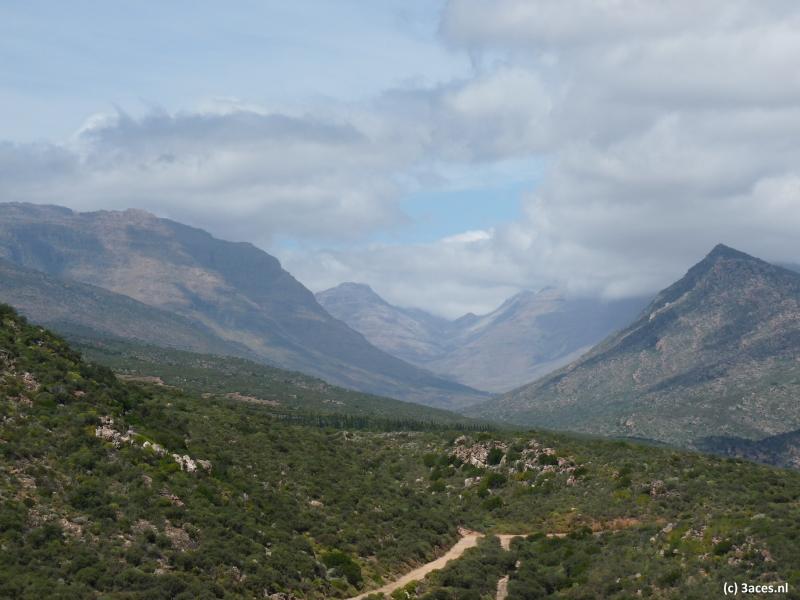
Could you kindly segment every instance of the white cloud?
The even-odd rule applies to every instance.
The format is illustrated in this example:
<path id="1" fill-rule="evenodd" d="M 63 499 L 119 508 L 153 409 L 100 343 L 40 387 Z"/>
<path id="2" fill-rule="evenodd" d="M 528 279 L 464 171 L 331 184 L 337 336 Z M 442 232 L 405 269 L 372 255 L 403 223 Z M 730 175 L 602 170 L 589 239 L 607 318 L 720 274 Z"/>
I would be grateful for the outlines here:
<path id="1" fill-rule="evenodd" d="M 616 296 L 651 292 L 669 283 L 719 241 L 774 260 L 798 260 L 800 246 L 800 83 L 795 62 L 800 50 L 800 5 L 789 1 L 713 0 L 706 2 L 623 0 L 450 0 L 442 16 L 442 42 L 473 57 L 474 75 L 440 84 L 389 90 L 365 103 L 332 105 L 302 113 L 224 99 L 194 112 L 108 115 L 90 120 L 73 140 L 63 145 L 0 146 L 0 184 L 9 199 L 65 203 L 80 208 L 140 206 L 212 229 L 217 234 L 265 243 L 278 234 L 300 241 L 299 250 L 281 252 L 289 268 L 316 290 L 350 279 L 369 282 L 394 302 L 431 308 L 446 314 L 490 309 L 513 291 L 554 282 L 582 294 Z M 481 187 L 475 173 L 505 172 L 503 165 L 534 165 L 541 183 L 521 197 L 522 215 L 517 221 L 455 235 L 428 244 L 364 245 L 364 238 L 408 222 L 399 202 L 406 191 L 429 187 Z"/>

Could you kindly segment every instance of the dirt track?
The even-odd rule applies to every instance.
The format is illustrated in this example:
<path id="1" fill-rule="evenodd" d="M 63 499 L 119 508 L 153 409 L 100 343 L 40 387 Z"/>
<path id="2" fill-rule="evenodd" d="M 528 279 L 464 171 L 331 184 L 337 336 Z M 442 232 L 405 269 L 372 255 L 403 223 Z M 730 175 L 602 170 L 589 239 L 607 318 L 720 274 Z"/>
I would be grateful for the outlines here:
<path id="1" fill-rule="evenodd" d="M 398 579 L 380 588 L 363 593 L 347 600 L 359 600 L 364 598 L 371 594 L 382 593 L 388 596 L 393 592 L 413 581 L 418 581 L 423 579 L 428 574 L 434 571 L 442 569 L 447 563 L 461 557 L 466 550 L 477 545 L 479 539 L 484 538 L 483 534 L 466 530 L 462 535 L 461 539 L 442 556 L 402 576 Z"/>
<path id="2" fill-rule="evenodd" d="M 483 538 L 485 534 L 467 530 L 460 530 L 461 538 L 446 554 L 430 562 L 415 569 L 396 580 L 377 589 L 368 591 L 346 600 L 361 600 L 372 594 L 382 593 L 388 596 L 393 592 L 413 581 L 420 581 L 428 574 L 434 571 L 442 569 L 450 561 L 460 558 L 466 550 L 476 546 L 479 539 Z M 638 525 L 639 521 L 635 519 L 631 519 L 619 524 L 615 523 L 608 529 L 598 529 L 594 531 L 594 535 Z M 504 550 L 510 550 L 511 541 L 516 537 L 525 538 L 529 534 L 496 534 Z M 503 600 L 507 595 L 508 575 L 498 582 L 497 600 Z M 545 535 L 550 538 L 563 538 L 569 534 L 562 532 L 550 532 Z"/>

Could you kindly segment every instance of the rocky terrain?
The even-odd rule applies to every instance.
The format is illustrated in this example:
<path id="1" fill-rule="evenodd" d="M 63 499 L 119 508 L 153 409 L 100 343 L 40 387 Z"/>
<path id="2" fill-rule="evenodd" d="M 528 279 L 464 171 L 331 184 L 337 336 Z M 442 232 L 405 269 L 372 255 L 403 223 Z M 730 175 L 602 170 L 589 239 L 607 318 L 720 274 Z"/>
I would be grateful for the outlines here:
<path id="1" fill-rule="evenodd" d="M 468 314 L 450 322 L 420 310 L 396 307 L 386 302 L 365 284 L 346 283 L 317 294 L 318 301 L 334 316 L 344 321 L 378 347 L 409 362 L 470 386 L 493 392 L 504 392 L 535 379 L 572 361 L 605 337 L 631 321 L 648 302 L 642 299 L 604 300 L 572 298 L 553 288 L 518 293 L 487 315 Z"/>
<path id="2" fill-rule="evenodd" d="M 468 411 L 475 415 L 492 415 L 518 423 L 608 435 L 641 437 L 686 445 L 709 434 L 756 439 L 800 428 L 800 407 L 797 403 L 800 383 L 800 275 L 720 244 L 680 280 L 660 293 L 639 318 L 570 365 L 542 379 Z"/>
<path id="3" fill-rule="evenodd" d="M 482 394 L 407 363 L 376 348 L 346 324 L 330 316 L 315 300 L 314 295 L 283 269 L 278 260 L 248 243 L 235 243 L 216 239 L 206 232 L 137 210 L 78 213 L 62 207 L 4 203 L 0 212 L 0 257 L 15 265 L 64 280 L 92 285 L 185 318 L 227 342 L 216 353 L 227 354 L 229 344 L 236 344 L 273 365 L 305 372 L 347 387 L 437 406 L 463 406 L 485 398 Z M 27 304 L 18 296 L 16 306 L 25 312 Z M 161 346 L 170 342 L 167 331 Z"/>

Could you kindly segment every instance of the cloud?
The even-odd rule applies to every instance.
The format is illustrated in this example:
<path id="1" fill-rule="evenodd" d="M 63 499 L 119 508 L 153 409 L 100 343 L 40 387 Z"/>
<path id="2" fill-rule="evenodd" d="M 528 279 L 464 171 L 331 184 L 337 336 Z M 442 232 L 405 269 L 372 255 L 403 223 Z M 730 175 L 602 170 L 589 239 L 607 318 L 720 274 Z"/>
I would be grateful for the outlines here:
<path id="1" fill-rule="evenodd" d="M 800 53 L 800 6 L 789 1 L 713 0 L 706 2 L 619 0 L 450 0 L 443 11 L 439 29 L 443 45 L 473 57 L 474 73 L 441 83 L 389 89 L 366 101 L 317 106 L 302 113 L 231 100 L 199 110 L 169 113 L 157 110 L 133 117 L 122 111 L 93 118 L 65 144 L 0 145 L 0 181 L 4 198 L 65 203 L 77 208 L 140 207 L 211 229 L 216 234 L 270 245 L 277 235 L 297 242 L 279 255 L 300 279 L 317 290 L 347 280 L 367 281 L 396 303 L 426 307 L 448 315 L 490 309 L 516 290 L 556 283 L 578 294 L 621 296 L 654 292 L 674 280 L 719 241 L 772 260 L 795 261 L 800 253 L 800 89 L 795 57 Z M 480 187 L 474 176 L 501 164 L 523 168 L 538 165 L 531 178 L 539 182 L 520 197 L 521 217 L 423 244 L 376 244 L 374 235 L 408 225 L 401 199 L 415 191 Z"/>
<path id="2" fill-rule="evenodd" d="M 401 221 L 403 217 L 395 205 L 398 190 L 391 177 L 396 166 L 391 155 L 376 151 L 375 144 L 346 122 L 241 110 L 222 113 L 177 113 L 151 112 L 136 118 L 122 112 L 92 117 L 68 144 L 0 145 L 3 197 L 21 200 L 64 203 L 79 209 L 138 207 L 212 228 L 219 234 L 267 242 L 275 234 L 324 239 L 351 238 Z"/>
<path id="3" fill-rule="evenodd" d="M 540 184 L 522 197 L 523 217 L 474 239 L 469 233 L 424 245 L 373 248 L 361 254 L 333 254 L 340 278 L 365 276 L 392 301 L 435 307 L 452 316 L 464 310 L 488 310 L 510 291 L 554 282 L 575 294 L 617 297 L 652 293 L 676 279 L 720 241 L 771 260 L 796 262 L 800 251 L 800 165 L 800 87 L 794 58 L 800 49 L 800 10 L 795 3 L 711 2 L 691 6 L 685 2 L 504 0 L 451 0 L 444 13 L 440 31 L 447 44 L 473 54 L 478 70 L 474 79 L 448 98 L 449 115 L 468 115 L 463 122 L 479 121 L 483 130 L 465 125 L 474 138 L 448 130 L 447 135 L 473 149 L 452 159 L 475 160 L 483 148 L 494 158 L 538 154 L 547 166 Z M 481 112 L 506 103 L 496 112 L 515 116 L 510 124 Z M 404 287 L 397 281 L 418 283 Z"/>

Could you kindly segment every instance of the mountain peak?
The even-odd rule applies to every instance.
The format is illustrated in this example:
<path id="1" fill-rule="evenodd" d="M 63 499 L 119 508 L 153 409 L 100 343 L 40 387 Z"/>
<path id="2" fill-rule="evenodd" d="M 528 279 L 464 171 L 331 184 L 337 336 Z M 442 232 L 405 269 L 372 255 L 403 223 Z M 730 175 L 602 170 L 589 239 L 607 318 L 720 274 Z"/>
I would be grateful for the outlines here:
<path id="1" fill-rule="evenodd" d="M 317 296 L 320 297 L 346 299 L 350 301 L 356 300 L 384 304 L 385 302 L 368 284 L 356 282 L 344 282 L 336 286 L 318 293 Z"/>
<path id="2" fill-rule="evenodd" d="M 707 256 L 705 260 L 716 260 L 721 258 L 736 259 L 759 260 L 750 255 L 721 243 L 718 243 Z"/>

